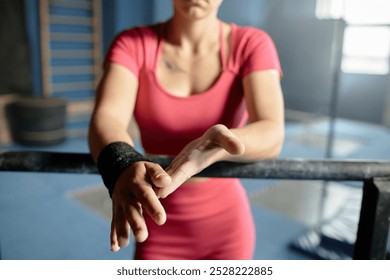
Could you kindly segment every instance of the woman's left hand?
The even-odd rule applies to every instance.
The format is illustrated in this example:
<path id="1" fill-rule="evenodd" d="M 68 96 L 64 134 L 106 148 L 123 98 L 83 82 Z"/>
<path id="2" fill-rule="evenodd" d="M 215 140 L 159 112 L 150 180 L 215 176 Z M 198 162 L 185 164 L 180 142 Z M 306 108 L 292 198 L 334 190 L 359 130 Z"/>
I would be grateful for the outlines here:
<path id="1" fill-rule="evenodd" d="M 211 127 L 199 138 L 187 144 L 179 154 L 175 157 L 166 171 L 172 178 L 171 186 L 155 190 L 157 195 L 162 198 L 166 197 L 177 189 L 181 184 L 210 165 L 225 158 L 227 154 L 234 155 L 241 155 L 245 150 L 244 144 L 224 125 L 219 124 Z"/>

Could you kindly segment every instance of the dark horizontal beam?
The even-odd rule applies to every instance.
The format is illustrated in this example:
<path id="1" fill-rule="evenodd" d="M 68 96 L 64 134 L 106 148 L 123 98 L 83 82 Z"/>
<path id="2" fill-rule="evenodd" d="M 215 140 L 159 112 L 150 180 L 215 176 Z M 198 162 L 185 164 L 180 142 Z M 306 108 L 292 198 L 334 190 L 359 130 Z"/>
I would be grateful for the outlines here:
<path id="1" fill-rule="evenodd" d="M 380 203 L 376 205 L 376 199 L 367 196 L 371 193 L 375 188 L 367 183 L 373 182 L 374 178 L 381 178 L 387 182 L 390 177 L 390 161 L 337 160 L 307 159 L 269 159 L 261 161 L 249 163 L 217 162 L 195 176 L 214 177 L 227 177 L 261 179 L 286 179 L 309 180 L 358 181 L 365 181 L 365 186 L 363 194 L 364 199 L 360 216 L 359 229 L 354 255 L 354 259 L 373 259 L 382 258 L 386 254 L 390 207 L 388 207 L 389 195 L 388 185 L 384 185 L 384 190 L 377 193 L 381 195 Z M 0 153 L 0 171 L 27 172 L 67 173 L 82 174 L 98 174 L 95 163 L 88 153 L 69 153 L 26 151 L 7 151 Z M 168 157 L 149 157 L 154 161 L 166 168 L 173 159 Z M 382 242 L 378 246 L 378 240 Z"/>
<path id="2" fill-rule="evenodd" d="M 216 163 L 204 170 L 195 176 L 212 177 L 228 177 L 262 179 L 286 179 L 311 180 L 363 181 L 375 177 L 390 177 L 390 161 L 341 160 L 305 159 L 269 159 L 256 162 L 246 163 L 220 162 Z M 90 155 L 86 153 L 69 153 L 26 151 L 7 151 L 0 153 L 0 171 L 25 172 L 71 173 L 80 174 L 98 174 L 96 166 Z M 150 157 L 150 159 L 158 163 L 164 167 L 167 167 L 172 159 L 168 157 Z"/>

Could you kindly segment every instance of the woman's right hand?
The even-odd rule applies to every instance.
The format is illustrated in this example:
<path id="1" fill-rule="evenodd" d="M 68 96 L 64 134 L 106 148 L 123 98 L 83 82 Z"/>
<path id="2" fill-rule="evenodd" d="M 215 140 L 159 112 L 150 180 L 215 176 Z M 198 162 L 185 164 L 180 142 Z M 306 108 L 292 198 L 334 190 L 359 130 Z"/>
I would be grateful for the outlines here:
<path id="1" fill-rule="evenodd" d="M 133 163 L 133 164 L 122 172 L 116 183 L 112 196 L 112 212 L 111 233 L 110 237 L 111 245 L 111 250 L 115 252 L 129 244 L 130 231 L 130 227 L 137 242 L 142 242 L 146 240 L 148 236 L 148 231 L 145 223 L 143 210 L 145 209 L 155 222 L 159 225 L 165 224 L 166 218 L 166 214 L 154 189 L 168 187 L 171 182 L 171 178 L 159 164 L 143 161 Z"/>

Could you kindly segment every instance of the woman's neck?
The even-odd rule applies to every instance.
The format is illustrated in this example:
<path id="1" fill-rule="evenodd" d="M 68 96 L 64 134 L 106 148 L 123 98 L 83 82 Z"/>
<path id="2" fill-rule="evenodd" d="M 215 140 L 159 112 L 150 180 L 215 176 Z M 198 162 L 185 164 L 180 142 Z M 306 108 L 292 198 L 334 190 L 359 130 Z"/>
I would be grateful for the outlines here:
<path id="1" fill-rule="evenodd" d="M 214 44 L 219 42 L 219 27 L 220 21 L 216 17 L 200 19 L 191 21 L 187 20 L 183 20 L 179 17 L 175 15 L 168 23 L 168 39 L 171 43 L 180 47 L 184 50 L 186 50 L 197 53 L 207 51 L 210 45 Z"/>

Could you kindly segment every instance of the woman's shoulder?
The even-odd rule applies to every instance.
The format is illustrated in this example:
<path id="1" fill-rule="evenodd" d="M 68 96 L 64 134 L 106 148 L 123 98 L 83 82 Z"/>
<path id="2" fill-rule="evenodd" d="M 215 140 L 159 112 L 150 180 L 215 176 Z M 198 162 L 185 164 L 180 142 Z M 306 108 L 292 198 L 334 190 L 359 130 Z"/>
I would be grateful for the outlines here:
<path id="1" fill-rule="evenodd" d="M 240 26 L 232 23 L 232 42 L 233 50 L 232 54 L 233 68 L 236 67 L 243 76 L 247 73 L 261 69 L 275 68 L 278 69 L 278 59 L 275 47 L 272 39 L 268 33 L 262 29 L 251 26 Z"/>
<path id="2" fill-rule="evenodd" d="M 252 26 L 248 26 L 242 25 L 231 24 L 233 29 L 235 33 L 235 36 L 238 41 L 247 40 L 251 40 L 255 39 L 256 40 L 260 40 L 264 38 L 268 39 L 270 37 L 268 33 L 264 30 L 260 28 Z"/>
<path id="3" fill-rule="evenodd" d="M 267 49 L 274 46 L 274 42 L 270 35 L 264 30 L 256 27 L 250 26 L 245 26 L 233 25 L 233 34 L 232 39 L 233 48 L 241 55 L 249 54 L 257 51 L 260 49 Z"/>

